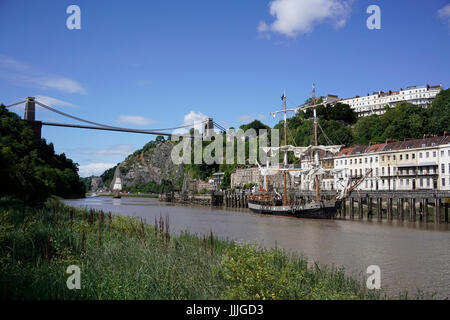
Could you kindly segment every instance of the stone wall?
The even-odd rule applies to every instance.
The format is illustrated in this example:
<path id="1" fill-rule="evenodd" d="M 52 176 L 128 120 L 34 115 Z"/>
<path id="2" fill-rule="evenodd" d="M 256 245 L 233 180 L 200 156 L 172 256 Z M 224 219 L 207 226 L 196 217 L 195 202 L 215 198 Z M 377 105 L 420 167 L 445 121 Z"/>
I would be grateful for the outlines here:
<path id="1" fill-rule="evenodd" d="M 242 187 L 248 183 L 256 183 L 259 187 L 264 187 L 264 177 L 260 173 L 259 167 L 252 167 L 254 168 L 235 169 L 231 175 L 231 188 Z M 277 189 L 282 189 L 284 184 L 284 176 L 281 172 L 275 175 L 269 176 L 269 185 Z M 287 188 L 294 188 L 296 185 L 292 176 L 288 174 L 287 177 Z"/>

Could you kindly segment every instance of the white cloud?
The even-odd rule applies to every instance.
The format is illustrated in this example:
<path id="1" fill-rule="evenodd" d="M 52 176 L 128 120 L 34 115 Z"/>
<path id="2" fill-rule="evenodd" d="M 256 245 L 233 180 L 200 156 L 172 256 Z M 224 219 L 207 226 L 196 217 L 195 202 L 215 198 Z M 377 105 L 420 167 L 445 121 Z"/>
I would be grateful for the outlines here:
<path id="1" fill-rule="evenodd" d="M 57 76 L 47 76 L 35 80 L 36 84 L 41 86 L 46 89 L 55 89 L 62 92 L 71 93 L 78 93 L 85 94 L 86 90 L 79 84 L 75 81 L 71 79 L 63 77 Z"/>
<path id="2" fill-rule="evenodd" d="M 36 100 L 44 104 L 49 106 L 72 107 L 76 107 L 76 105 L 72 104 L 72 103 L 61 100 L 47 96 L 39 95 L 35 97 Z"/>
<path id="3" fill-rule="evenodd" d="M 182 128 L 174 130 L 172 134 L 183 134 L 189 132 L 190 128 L 194 128 L 197 130 L 202 131 L 202 127 L 203 123 L 207 117 L 207 116 L 200 112 L 196 112 L 192 110 L 189 113 L 184 116 L 183 124 L 180 126 L 187 126 L 186 128 Z"/>
<path id="4" fill-rule="evenodd" d="M 120 115 L 118 119 L 116 122 L 125 124 L 142 125 L 140 126 L 147 125 L 148 125 L 155 122 L 154 120 L 147 118 L 143 116 L 123 115 Z"/>
<path id="5" fill-rule="evenodd" d="M 261 20 L 257 28 L 260 33 L 275 32 L 292 37 L 303 34 L 312 32 L 315 25 L 322 23 L 327 23 L 331 24 L 336 28 L 340 28 L 344 26 L 349 16 L 351 9 L 351 4 L 354 0 L 273 0 L 269 6 L 269 12 L 276 19 L 271 25 Z"/>
<path id="6" fill-rule="evenodd" d="M 0 55 L 0 77 L 7 79 L 9 81 L 21 86 L 30 86 L 48 90 L 51 89 L 67 93 L 78 93 L 85 94 L 86 90 L 76 81 L 66 77 L 58 75 L 50 74 L 47 72 L 34 68 L 11 57 Z"/>
<path id="7" fill-rule="evenodd" d="M 438 17 L 442 19 L 450 25 L 450 4 L 445 5 L 445 6 L 438 10 Z"/>
<path id="8" fill-rule="evenodd" d="M 84 165 L 80 165 L 79 168 L 79 175 L 82 177 L 88 177 L 93 175 L 97 176 L 101 175 L 104 171 L 115 166 L 115 164 L 105 163 L 90 163 L 92 164 Z"/>
<path id="9" fill-rule="evenodd" d="M 99 159 L 115 157 L 120 158 L 124 158 L 136 150 L 136 146 L 132 144 L 116 144 L 103 148 L 91 148 L 87 147 L 81 148 L 77 148 L 70 150 L 70 153 L 79 156 L 86 156 L 91 159 Z"/>

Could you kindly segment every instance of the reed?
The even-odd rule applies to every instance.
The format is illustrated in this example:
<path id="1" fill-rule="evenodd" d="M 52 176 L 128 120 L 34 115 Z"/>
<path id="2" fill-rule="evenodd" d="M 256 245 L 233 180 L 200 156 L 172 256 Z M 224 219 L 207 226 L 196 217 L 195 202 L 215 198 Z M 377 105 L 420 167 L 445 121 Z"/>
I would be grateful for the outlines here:
<path id="1" fill-rule="evenodd" d="M 20 210 L 0 208 L 1 227 L 0 232 L 0 298 L 15 299 L 231 299 L 376 299 L 385 298 L 383 293 L 365 290 L 365 283 L 356 277 L 347 276 L 343 270 L 325 266 L 308 267 L 307 258 L 291 255 L 277 249 L 268 250 L 218 239 L 211 230 L 208 235 L 195 235 L 187 232 L 171 233 L 169 216 L 156 218 L 152 226 L 143 220 L 117 215 L 112 216 L 109 223 L 103 223 L 104 213 L 95 211 L 71 208 L 57 203 L 49 203 L 38 211 L 24 208 L 24 219 Z M 65 268 L 73 264 L 81 268 L 82 290 L 67 290 Z M 60 223 L 53 218 L 59 210 L 62 217 L 71 217 L 72 224 Z M 90 222 L 97 217 L 97 225 Z"/>

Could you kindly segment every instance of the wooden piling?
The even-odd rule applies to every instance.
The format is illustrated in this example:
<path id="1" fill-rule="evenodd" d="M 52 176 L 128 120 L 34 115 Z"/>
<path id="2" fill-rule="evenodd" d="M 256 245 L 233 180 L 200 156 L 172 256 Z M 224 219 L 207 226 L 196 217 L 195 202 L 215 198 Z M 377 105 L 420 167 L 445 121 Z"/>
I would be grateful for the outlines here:
<path id="1" fill-rule="evenodd" d="M 362 220 L 363 218 L 363 205 L 361 196 L 358 200 L 358 209 L 359 219 Z"/>
<path id="2" fill-rule="evenodd" d="M 387 219 L 389 220 L 393 220 L 393 200 L 392 198 L 388 198 L 387 201 Z"/>
<path id="3" fill-rule="evenodd" d="M 371 197 L 367 197 L 367 202 L 368 200 L 367 206 L 368 208 L 367 219 L 370 220 L 372 219 L 372 199 Z"/>
<path id="4" fill-rule="evenodd" d="M 342 208 L 342 218 L 345 219 L 346 219 L 346 201 L 347 200 L 343 199 L 341 204 Z"/>
<path id="5" fill-rule="evenodd" d="M 401 198 L 399 202 L 400 207 L 399 216 L 401 221 L 404 221 L 404 198 Z"/>
<path id="6" fill-rule="evenodd" d="M 354 198 L 350 198 L 350 219 L 353 220 L 354 218 Z"/>
<path id="7" fill-rule="evenodd" d="M 422 199 L 422 212 L 423 222 L 427 223 L 428 221 L 428 200 L 426 199 Z"/>
<path id="8" fill-rule="evenodd" d="M 377 198 L 377 217 L 378 221 L 381 221 L 382 219 L 382 200 L 381 198 Z"/>
<path id="9" fill-rule="evenodd" d="M 440 224 L 440 200 L 439 198 L 435 198 L 434 216 L 434 224 Z"/>
<path id="10" fill-rule="evenodd" d="M 449 221 L 448 216 L 449 218 L 448 211 L 448 203 L 446 202 L 444 206 L 444 219 L 445 223 L 448 223 Z"/>

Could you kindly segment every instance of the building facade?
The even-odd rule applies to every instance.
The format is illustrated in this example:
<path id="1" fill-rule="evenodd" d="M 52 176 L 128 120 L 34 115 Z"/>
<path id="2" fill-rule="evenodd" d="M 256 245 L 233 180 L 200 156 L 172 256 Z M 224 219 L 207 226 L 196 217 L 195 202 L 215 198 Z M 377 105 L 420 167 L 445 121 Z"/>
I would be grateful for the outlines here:
<path id="1" fill-rule="evenodd" d="M 373 92 L 372 95 L 367 94 L 367 96 L 356 96 L 352 98 L 348 98 L 340 99 L 339 102 L 347 104 L 357 113 L 359 117 L 365 116 L 369 116 L 373 114 L 381 115 L 386 112 L 386 105 L 390 108 L 395 108 L 399 103 L 406 102 L 426 108 L 431 105 L 432 102 L 436 95 L 443 90 L 442 84 L 438 85 L 427 85 L 424 87 L 411 86 L 397 91 L 393 91 L 383 92 L 384 91 Z"/>
<path id="2" fill-rule="evenodd" d="M 335 156 L 322 154 L 320 158 L 322 169 L 334 169 L 338 173 L 331 175 L 324 175 L 320 181 L 320 189 L 325 190 L 334 190 L 339 191 L 344 188 L 348 179 L 355 181 L 365 177 L 356 189 L 372 191 L 380 190 L 387 191 L 430 190 L 450 190 L 450 133 L 446 133 L 442 136 L 434 136 L 426 135 L 421 139 L 407 139 L 400 141 L 388 140 L 384 143 L 379 143 L 368 145 L 356 145 L 348 148 L 344 148 Z M 264 180 L 257 167 L 245 169 L 236 169 L 231 176 L 231 188 L 241 187 L 247 183 L 255 183 L 262 187 Z M 289 175 L 288 189 L 314 190 L 313 182 L 301 176 L 295 178 Z M 277 189 L 282 189 L 284 175 L 280 174 L 270 177 L 270 184 Z M 306 156 L 300 160 L 300 169 L 307 170 L 312 168 L 313 158 Z"/>

